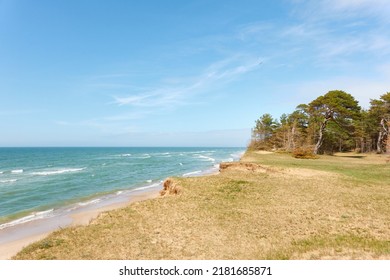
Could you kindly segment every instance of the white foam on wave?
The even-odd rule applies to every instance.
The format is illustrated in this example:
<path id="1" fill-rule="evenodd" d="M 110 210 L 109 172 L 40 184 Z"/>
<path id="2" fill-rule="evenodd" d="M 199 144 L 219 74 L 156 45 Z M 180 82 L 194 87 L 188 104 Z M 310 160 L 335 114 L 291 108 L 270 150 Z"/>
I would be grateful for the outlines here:
<path id="1" fill-rule="evenodd" d="M 245 151 L 241 151 L 239 152 L 238 152 L 230 154 L 230 156 L 232 156 L 235 160 L 236 158 L 236 160 L 241 158 L 245 153 Z"/>
<path id="2" fill-rule="evenodd" d="M 163 153 L 154 153 L 154 155 L 161 156 L 168 155 L 172 154 L 169 152 L 165 152 Z"/>
<path id="3" fill-rule="evenodd" d="M 197 155 L 197 158 L 201 159 L 205 161 L 215 162 L 216 160 L 214 158 L 207 156 L 201 155 Z"/>
<path id="4" fill-rule="evenodd" d="M 133 155 L 129 154 L 122 154 L 119 156 L 124 157 L 129 157 Z"/>
<path id="5" fill-rule="evenodd" d="M 33 172 L 30 174 L 35 175 L 43 176 L 56 175 L 66 173 L 77 172 L 87 169 L 85 168 L 70 168 L 68 169 L 51 170 L 49 171 Z"/>
<path id="6" fill-rule="evenodd" d="M 0 225 L 0 229 L 2 229 L 21 224 L 45 218 L 50 217 L 52 212 L 54 211 L 54 209 L 50 209 L 48 210 L 42 211 L 33 213 L 29 215 L 13 221 L 3 224 Z"/>
<path id="7" fill-rule="evenodd" d="M 149 179 L 150 180 L 146 180 L 147 183 L 151 183 L 153 181 Z"/>
<path id="8" fill-rule="evenodd" d="M 87 202 L 82 202 L 78 203 L 78 205 L 83 206 L 92 205 L 90 204 L 95 204 L 101 201 L 101 199 L 93 199 L 95 200 L 85 201 Z"/>
<path id="9" fill-rule="evenodd" d="M 151 156 L 147 154 L 148 155 L 144 155 L 136 157 L 138 159 L 146 159 L 151 158 Z"/>
<path id="10" fill-rule="evenodd" d="M 0 183 L 12 183 L 17 181 L 17 179 L 11 179 L 7 180 L 0 180 Z"/>
<path id="11" fill-rule="evenodd" d="M 0 170 L 0 174 L 3 174 L 5 172 L 1 171 Z"/>
<path id="12" fill-rule="evenodd" d="M 134 189 L 134 191 L 141 190 L 143 190 L 156 187 L 161 185 L 162 181 L 157 183 L 156 183 L 140 187 Z"/>
<path id="13" fill-rule="evenodd" d="M 24 172 L 24 170 L 22 169 L 18 169 L 16 170 L 12 170 L 11 173 L 15 174 L 19 174 Z"/>
<path id="14" fill-rule="evenodd" d="M 181 176 L 186 177 L 187 177 L 199 174 L 203 171 L 194 171 L 192 172 L 186 173 Z"/>
<path id="15" fill-rule="evenodd" d="M 51 209 L 47 210 L 38 212 L 35 213 L 36 216 L 44 216 L 48 214 L 53 212 L 54 210 L 55 209 Z"/>

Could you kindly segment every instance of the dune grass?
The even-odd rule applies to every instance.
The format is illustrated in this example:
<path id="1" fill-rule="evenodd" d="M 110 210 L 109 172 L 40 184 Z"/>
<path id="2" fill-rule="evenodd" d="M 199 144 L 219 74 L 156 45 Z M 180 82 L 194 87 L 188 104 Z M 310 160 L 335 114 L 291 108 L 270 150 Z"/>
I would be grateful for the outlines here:
<path id="1" fill-rule="evenodd" d="M 27 247 L 14 257 L 14 259 L 390 259 L 390 165 L 384 156 L 344 154 L 333 156 L 322 156 L 318 159 L 310 160 L 296 159 L 287 154 L 264 154 L 248 151 L 239 163 L 233 164 L 217 175 L 191 178 L 173 178 L 173 182 L 180 188 L 177 195 L 167 195 L 159 198 L 136 203 L 124 208 L 103 213 L 88 226 L 71 227 L 54 232 L 48 237 Z"/>

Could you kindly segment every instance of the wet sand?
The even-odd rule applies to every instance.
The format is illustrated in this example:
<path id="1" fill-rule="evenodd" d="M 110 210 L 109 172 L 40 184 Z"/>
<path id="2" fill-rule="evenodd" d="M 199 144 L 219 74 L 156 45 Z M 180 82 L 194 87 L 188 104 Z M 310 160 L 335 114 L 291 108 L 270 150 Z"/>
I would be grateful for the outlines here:
<path id="1" fill-rule="evenodd" d="M 79 208 L 73 211 L 63 212 L 62 214 L 28 222 L 5 228 L 0 230 L 0 260 L 5 260 L 10 259 L 21 250 L 28 245 L 44 238 L 52 232 L 65 227 L 80 225 L 87 225 L 101 213 L 107 211 L 117 209 L 138 201 L 141 201 L 158 197 L 162 186 L 158 186 L 150 189 L 133 191 L 129 195 L 125 196 L 108 199 L 100 203 L 88 205 L 85 207 Z"/>

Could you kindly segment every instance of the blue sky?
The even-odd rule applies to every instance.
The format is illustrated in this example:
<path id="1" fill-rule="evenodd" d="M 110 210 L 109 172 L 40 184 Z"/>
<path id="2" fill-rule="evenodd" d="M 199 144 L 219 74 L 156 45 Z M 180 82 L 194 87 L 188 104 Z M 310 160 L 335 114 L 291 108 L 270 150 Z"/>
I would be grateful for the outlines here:
<path id="1" fill-rule="evenodd" d="M 291 113 L 298 104 L 307 103 L 330 90 L 337 89 L 344 90 L 354 95 L 362 107 L 368 108 L 370 98 L 376 98 L 390 90 L 390 0 L 301 0 L 259 1 L 255 0 L 141 1 L 86 1 L 0 0 L 0 146 L 245 146 L 250 138 L 250 129 L 258 117 L 264 113 L 270 113 L 277 118 L 283 113 Z"/>

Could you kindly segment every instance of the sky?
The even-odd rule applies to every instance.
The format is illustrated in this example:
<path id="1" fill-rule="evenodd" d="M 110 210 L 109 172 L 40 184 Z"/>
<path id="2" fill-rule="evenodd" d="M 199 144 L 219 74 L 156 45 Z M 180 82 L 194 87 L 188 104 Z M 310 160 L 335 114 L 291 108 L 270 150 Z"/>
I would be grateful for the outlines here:
<path id="1" fill-rule="evenodd" d="M 282 113 L 291 113 L 297 105 L 309 102 L 331 90 L 343 90 L 353 95 L 363 108 L 368 108 L 370 99 L 378 98 L 390 90 L 390 1 L 386 0 L 197 0 L 192 1 L 170 0 L 116 1 L 59 0 L 0 0 L 0 146 L 232 146 L 245 147 L 249 142 L 251 129 L 262 114 L 269 113 L 278 119 Z"/>

